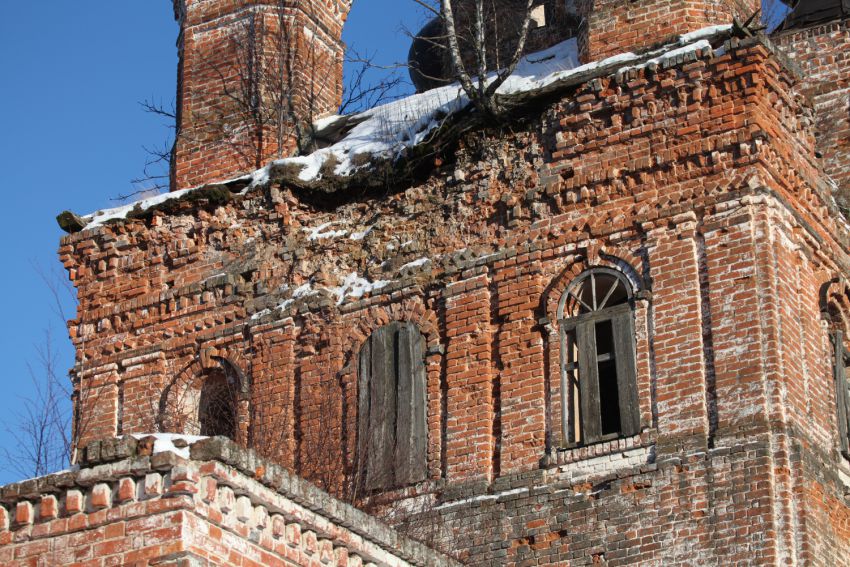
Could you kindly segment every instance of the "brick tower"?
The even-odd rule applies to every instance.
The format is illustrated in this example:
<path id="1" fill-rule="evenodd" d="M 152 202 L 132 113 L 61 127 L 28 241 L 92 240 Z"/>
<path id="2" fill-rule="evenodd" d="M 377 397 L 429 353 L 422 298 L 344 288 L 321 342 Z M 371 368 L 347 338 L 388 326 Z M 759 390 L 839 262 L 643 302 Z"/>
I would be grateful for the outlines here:
<path id="1" fill-rule="evenodd" d="M 180 23 L 177 110 L 177 137 L 172 175 L 172 189 L 177 190 L 226 179 L 254 170 L 271 158 L 288 155 L 300 143 L 313 120 L 339 108 L 342 92 L 342 65 L 344 49 L 341 39 L 342 28 L 350 7 L 350 0 L 174 0 L 175 17 Z"/>
<path id="2" fill-rule="evenodd" d="M 744 22 L 761 8 L 759 0 L 703 0 L 672 2 L 668 0 L 575 0 L 574 5 L 577 13 L 585 19 L 579 37 L 582 60 L 586 62 L 598 60 L 627 51 L 634 51 L 665 43 L 681 34 L 694 31 L 715 25 L 727 25 L 736 17 Z"/>

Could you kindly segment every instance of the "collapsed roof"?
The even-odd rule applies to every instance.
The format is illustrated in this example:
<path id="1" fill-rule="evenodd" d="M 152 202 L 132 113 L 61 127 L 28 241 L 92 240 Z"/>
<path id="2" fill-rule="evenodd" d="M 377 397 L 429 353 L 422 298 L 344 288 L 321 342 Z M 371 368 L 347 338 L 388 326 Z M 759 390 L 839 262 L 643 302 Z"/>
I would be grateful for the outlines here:
<path id="1" fill-rule="evenodd" d="M 431 143 L 445 125 L 460 118 L 471 106 L 470 100 L 457 83 L 383 105 L 355 115 L 329 117 L 315 123 L 316 138 L 327 146 L 310 154 L 278 160 L 251 174 L 221 183 L 216 186 L 245 193 L 254 187 L 266 185 L 272 179 L 285 181 L 296 186 L 332 192 L 326 188 L 331 179 L 351 179 L 373 167 L 376 163 L 401 161 L 417 147 Z M 523 58 L 516 70 L 496 92 L 504 107 L 521 107 L 535 100 L 576 86 L 598 77 L 613 75 L 633 69 L 674 65 L 695 54 L 718 47 L 733 34 L 731 25 L 709 27 L 683 35 L 665 46 L 639 54 L 628 52 L 583 65 L 579 63 L 577 42 L 574 38 Z M 176 200 L 191 199 L 196 191 L 210 187 L 204 186 L 159 195 L 117 208 L 101 210 L 81 217 L 67 211 L 58 216 L 59 224 L 66 231 L 75 232 L 130 218 L 165 206 Z"/>

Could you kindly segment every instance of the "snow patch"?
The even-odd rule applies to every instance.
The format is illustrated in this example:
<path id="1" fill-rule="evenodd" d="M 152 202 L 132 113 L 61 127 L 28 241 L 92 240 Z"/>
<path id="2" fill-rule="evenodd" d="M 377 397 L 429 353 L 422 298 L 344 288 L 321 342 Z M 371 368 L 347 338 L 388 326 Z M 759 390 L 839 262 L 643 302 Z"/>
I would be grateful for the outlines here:
<path id="1" fill-rule="evenodd" d="M 677 56 L 702 50 L 702 49 L 711 48 L 710 42 L 706 40 L 699 40 L 697 42 L 666 52 L 661 56 L 653 58 L 636 65 L 623 69 L 623 71 L 631 69 L 642 69 L 654 64 L 660 66 L 666 61 L 676 58 Z"/>
<path id="2" fill-rule="evenodd" d="M 448 117 L 470 105 L 468 97 L 457 83 L 448 86 L 431 90 L 380 106 L 350 118 L 349 123 L 355 125 L 346 136 L 331 146 L 317 151 L 310 155 L 279 160 L 276 165 L 300 166 L 299 179 L 303 181 L 315 181 L 321 178 L 323 168 L 328 164 L 334 164 L 333 175 L 349 176 L 376 159 L 397 159 L 409 148 L 424 142 Z M 641 56 L 630 52 L 613 56 L 603 60 L 583 65 L 579 63 L 577 39 L 573 38 L 545 50 L 528 55 L 521 60 L 514 73 L 507 78 L 497 91 L 498 95 L 514 95 L 540 91 L 580 74 L 617 65 L 627 65 L 640 60 Z M 699 50 L 710 46 L 708 39 L 729 30 L 731 25 L 709 27 L 682 35 L 674 45 L 680 46 L 640 65 L 659 63 L 687 52 Z M 340 117 L 329 117 L 317 123 L 317 128 L 330 127 Z M 488 82 L 495 80 L 495 73 L 484 79 Z"/>
<path id="3" fill-rule="evenodd" d="M 256 171 L 251 174 L 251 187 L 255 186 L 264 185 L 269 182 L 270 171 L 270 167 L 266 166 Z"/>
<path id="4" fill-rule="evenodd" d="M 370 282 L 366 279 L 361 277 L 355 272 L 346 276 L 341 286 L 330 290 L 337 298 L 337 305 L 341 305 L 347 297 L 352 297 L 356 299 L 362 298 L 365 294 L 380 290 L 390 284 L 390 281 L 379 280 L 374 282 Z"/>
<path id="5" fill-rule="evenodd" d="M 449 508 L 454 508 L 471 504 L 490 501 L 494 501 L 499 499 L 530 492 L 530 488 L 516 488 L 493 494 L 488 494 L 465 498 L 440 504 L 435 507 L 435 510 L 443 510 Z"/>
<path id="6" fill-rule="evenodd" d="M 727 24 L 721 25 L 710 26 L 691 32 L 681 35 L 679 39 L 679 44 L 686 44 L 695 41 L 710 38 L 725 32 L 729 32 L 733 28 L 733 24 Z"/>
<path id="7" fill-rule="evenodd" d="M 279 160 L 275 164 L 302 166 L 299 177 L 302 181 L 313 181 L 321 178 L 321 171 L 326 162 L 335 163 L 333 174 L 340 176 L 347 176 L 368 165 L 372 159 L 396 159 L 407 149 L 421 143 L 450 116 L 468 106 L 469 100 L 460 85 L 452 84 L 382 105 L 355 116 L 350 120 L 357 125 L 341 140 L 329 147 L 317 151 L 310 155 Z M 500 93 L 513 92 L 549 74 L 572 69 L 578 66 L 578 52 L 576 39 L 571 39 L 547 50 L 524 57 L 516 71 L 502 86 Z M 317 123 L 317 129 L 329 126 L 339 117 L 329 117 Z M 486 80 L 493 80 L 496 75 L 492 75 Z"/>
<path id="8" fill-rule="evenodd" d="M 361 232 L 355 232 L 350 235 L 350 239 L 356 241 L 361 241 L 376 227 L 373 225 Z"/>
<path id="9" fill-rule="evenodd" d="M 295 289 L 291 297 L 283 301 L 272 309 L 264 309 L 254 314 L 251 318 L 251 320 L 258 320 L 265 316 L 270 314 L 274 311 L 284 311 L 297 301 L 296 300 L 313 295 L 319 294 L 319 291 L 313 289 L 311 283 L 307 283 Z"/>
<path id="10" fill-rule="evenodd" d="M 296 289 L 290 299 L 285 300 L 278 305 L 275 309 L 282 311 L 286 309 L 299 299 L 318 294 L 319 292 L 313 289 L 311 283 L 306 283 Z"/>
<path id="11" fill-rule="evenodd" d="M 408 263 L 402 266 L 398 271 L 403 271 L 406 269 L 415 268 L 423 266 L 432 262 L 429 258 L 424 257 Z"/>
<path id="12" fill-rule="evenodd" d="M 190 446 L 195 443 L 208 437 L 177 434 L 157 433 L 155 434 L 133 434 L 132 437 L 138 440 L 149 437 L 154 437 L 155 441 L 153 449 L 153 454 L 170 452 L 185 459 L 190 459 Z M 178 444 L 185 446 L 177 447 Z"/>
<path id="13" fill-rule="evenodd" d="M 169 193 L 165 193 L 151 197 L 119 207 L 101 210 L 83 218 L 89 222 L 85 228 L 87 229 L 101 226 L 109 221 L 120 219 L 126 219 L 129 213 L 135 209 L 146 210 L 152 207 L 174 199 L 178 199 L 192 192 L 195 189 L 186 189 Z"/>
<path id="14" fill-rule="evenodd" d="M 310 232 L 308 240 L 313 241 L 323 239 L 342 237 L 348 235 L 348 230 L 326 230 L 330 227 L 341 223 L 338 221 L 332 221 L 315 228 L 304 228 L 303 230 Z"/>

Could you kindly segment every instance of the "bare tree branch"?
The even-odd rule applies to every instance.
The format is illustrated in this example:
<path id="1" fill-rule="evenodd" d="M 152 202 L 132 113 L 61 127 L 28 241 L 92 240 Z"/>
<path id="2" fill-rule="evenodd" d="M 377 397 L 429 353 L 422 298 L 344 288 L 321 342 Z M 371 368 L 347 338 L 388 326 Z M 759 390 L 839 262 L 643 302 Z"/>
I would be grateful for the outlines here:
<path id="1" fill-rule="evenodd" d="M 70 420 L 69 404 L 71 392 L 66 382 L 60 379 L 57 370 L 57 356 L 51 331 L 45 330 L 42 343 L 36 346 L 36 360 L 27 364 L 31 394 L 21 398 L 19 407 L 5 423 L 5 429 L 14 441 L 15 448 L 4 447 L 2 451 L 9 469 L 25 477 L 38 477 L 67 467 L 71 453 Z"/>
<path id="2" fill-rule="evenodd" d="M 440 17 L 446 33 L 448 51 L 455 76 L 475 107 L 486 117 L 495 118 L 501 113 L 496 100 L 496 93 L 510 75 L 514 73 L 524 52 L 531 25 L 531 14 L 534 0 L 523 0 L 521 14 L 516 14 L 510 2 L 505 3 L 492 1 L 489 10 L 484 0 L 474 0 L 471 15 L 467 15 L 467 19 L 471 18 L 471 22 L 464 21 L 462 28 L 458 23 L 458 18 L 452 0 L 440 0 Z M 508 18 L 514 19 L 521 18 L 515 37 L 501 38 L 499 34 L 501 19 Z M 501 66 L 499 60 L 503 45 L 503 39 L 509 39 L 513 44 L 513 50 L 505 66 Z M 462 44 L 462 37 L 468 27 L 470 29 L 469 50 L 474 61 L 473 67 L 474 71 L 470 72 L 466 52 Z M 488 56 L 492 50 L 496 66 L 491 65 Z M 490 71 L 495 71 L 495 75 L 487 78 Z"/>
<path id="3" fill-rule="evenodd" d="M 174 100 L 167 108 L 161 101 L 151 98 L 138 102 L 144 112 L 163 119 L 165 126 L 173 133 L 159 146 L 142 146 L 147 156 L 141 175 L 129 181 L 136 190 L 127 193 L 118 195 L 110 200 L 121 202 L 153 193 L 157 194 L 170 189 L 170 172 L 174 153 L 177 112 Z"/>
<path id="4" fill-rule="evenodd" d="M 349 79 L 344 89 L 343 100 L 339 110 L 339 114 L 350 114 L 362 112 L 384 103 L 400 98 L 406 94 L 398 92 L 404 82 L 398 72 L 400 66 L 382 67 L 374 64 L 374 55 L 362 54 L 352 47 L 347 54 L 346 61 L 349 71 Z M 376 81 L 370 83 L 369 74 L 375 71 L 386 71 L 393 70 Z"/>
<path id="5" fill-rule="evenodd" d="M 139 105 L 143 108 L 144 112 L 164 118 L 168 127 L 172 130 L 176 128 L 176 122 L 177 114 L 174 101 L 171 102 L 170 108 L 166 108 L 161 101 L 156 101 L 152 98 L 139 102 Z"/>

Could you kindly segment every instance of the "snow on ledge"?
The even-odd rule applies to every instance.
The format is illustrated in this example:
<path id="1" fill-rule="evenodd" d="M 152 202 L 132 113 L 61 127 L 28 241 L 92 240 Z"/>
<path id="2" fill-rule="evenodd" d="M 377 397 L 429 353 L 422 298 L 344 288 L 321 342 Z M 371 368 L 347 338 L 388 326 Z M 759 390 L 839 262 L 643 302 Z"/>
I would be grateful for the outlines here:
<path id="1" fill-rule="evenodd" d="M 130 212 L 136 209 L 145 210 L 168 201 L 181 198 L 196 189 L 192 188 L 158 195 L 140 200 L 123 206 L 107 209 L 97 211 L 85 217 L 84 220 L 88 221 L 84 229 L 89 229 L 101 226 L 109 221 L 126 219 Z"/>
<path id="2" fill-rule="evenodd" d="M 195 443 L 208 438 L 204 436 L 197 436 L 177 434 L 159 433 L 152 434 L 132 434 L 131 437 L 138 440 L 154 436 L 155 440 L 153 454 L 165 453 L 169 452 L 185 459 L 190 459 L 190 446 Z"/>
<path id="3" fill-rule="evenodd" d="M 385 104 L 356 115 L 344 117 L 332 116 L 320 120 L 314 125 L 317 130 L 331 129 L 340 123 L 351 126 L 350 130 L 334 144 L 308 155 L 281 159 L 248 175 L 238 177 L 223 183 L 242 181 L 248 183 L 242 194 L 269 181 L 272 167 L 289 166 L 299 169 L 298 178 L 305 182 L 321 181 L 323 171 L 333 165 L 333 175 L 344 177 L 368 167 L 374 159 L 397 159 L 408 149 L 424 142 L 451 116 L 469 106 L 470 100 L 458 84 L 452 84 Z M 711 46 L 708 40 L 730 31 L 731 25 L 708 27 L 682 35 L 676 41 L 656 51 L 654 58 L 628 52 L 583 65 L 579 63 L 577 39 L 573 38 L 545 50 L 527 55 L 521 61 L 516 70 L 498 89 L 497 94 L 504 96 L 541 93 L 573 78 L 621 65 L 624 69 L 644 67 L 653 63 L 661 63 L 684 53 L 697 51 Z M 82 218 L 86 223 L 84 230 L 96 228 L 110 221 L 126 219 L 131 211 L 144 211 L 168 201 L 181 198 L 202 186 L 158 195 L 119 207 L 97 211 Z"/>
<path id="4" fill-rule="evenodd" d="M 369 166 L 373 159 L 397 159 L 408 149 L 422 143 L 452 115 L 466 108 L 471 103 L 462 88 L 457 83 L 448 86 L 434 89 L 377 107 L 355 116 L 345 118 L 353 127 L 343 138 L 327 148 L 321 149 L 309 155 L 278 160 L 273 165 L 301 167 L 298 177 L 301 181 L 311 182 L 320 180 L 328 165 L 333 165 L 333 175 L 345 177 Z M 658 51 L 656 57 L 643 61 L 648 56 L 627 52 L 581 66 L 579 61 L 577 38 L 570 39 L 545 50 L 527 55 L 520 62 L 516 69 L 497 90 L 497 95 L 506 96 L 541 92 L 571 78 L 618 65 L 646 66 L 655 63 L 660 63 L 688 52 L 698 51 L 712 46 L 708 40 L 730 30 L 731 25 L 709 27 L 682 35 L 679 39 Z M 328 128 L 341 117 L 329 117 L 316 124 L 318 128 Z M 492 81 L 495 76 L 491 74 L 486 80 Z"/>

